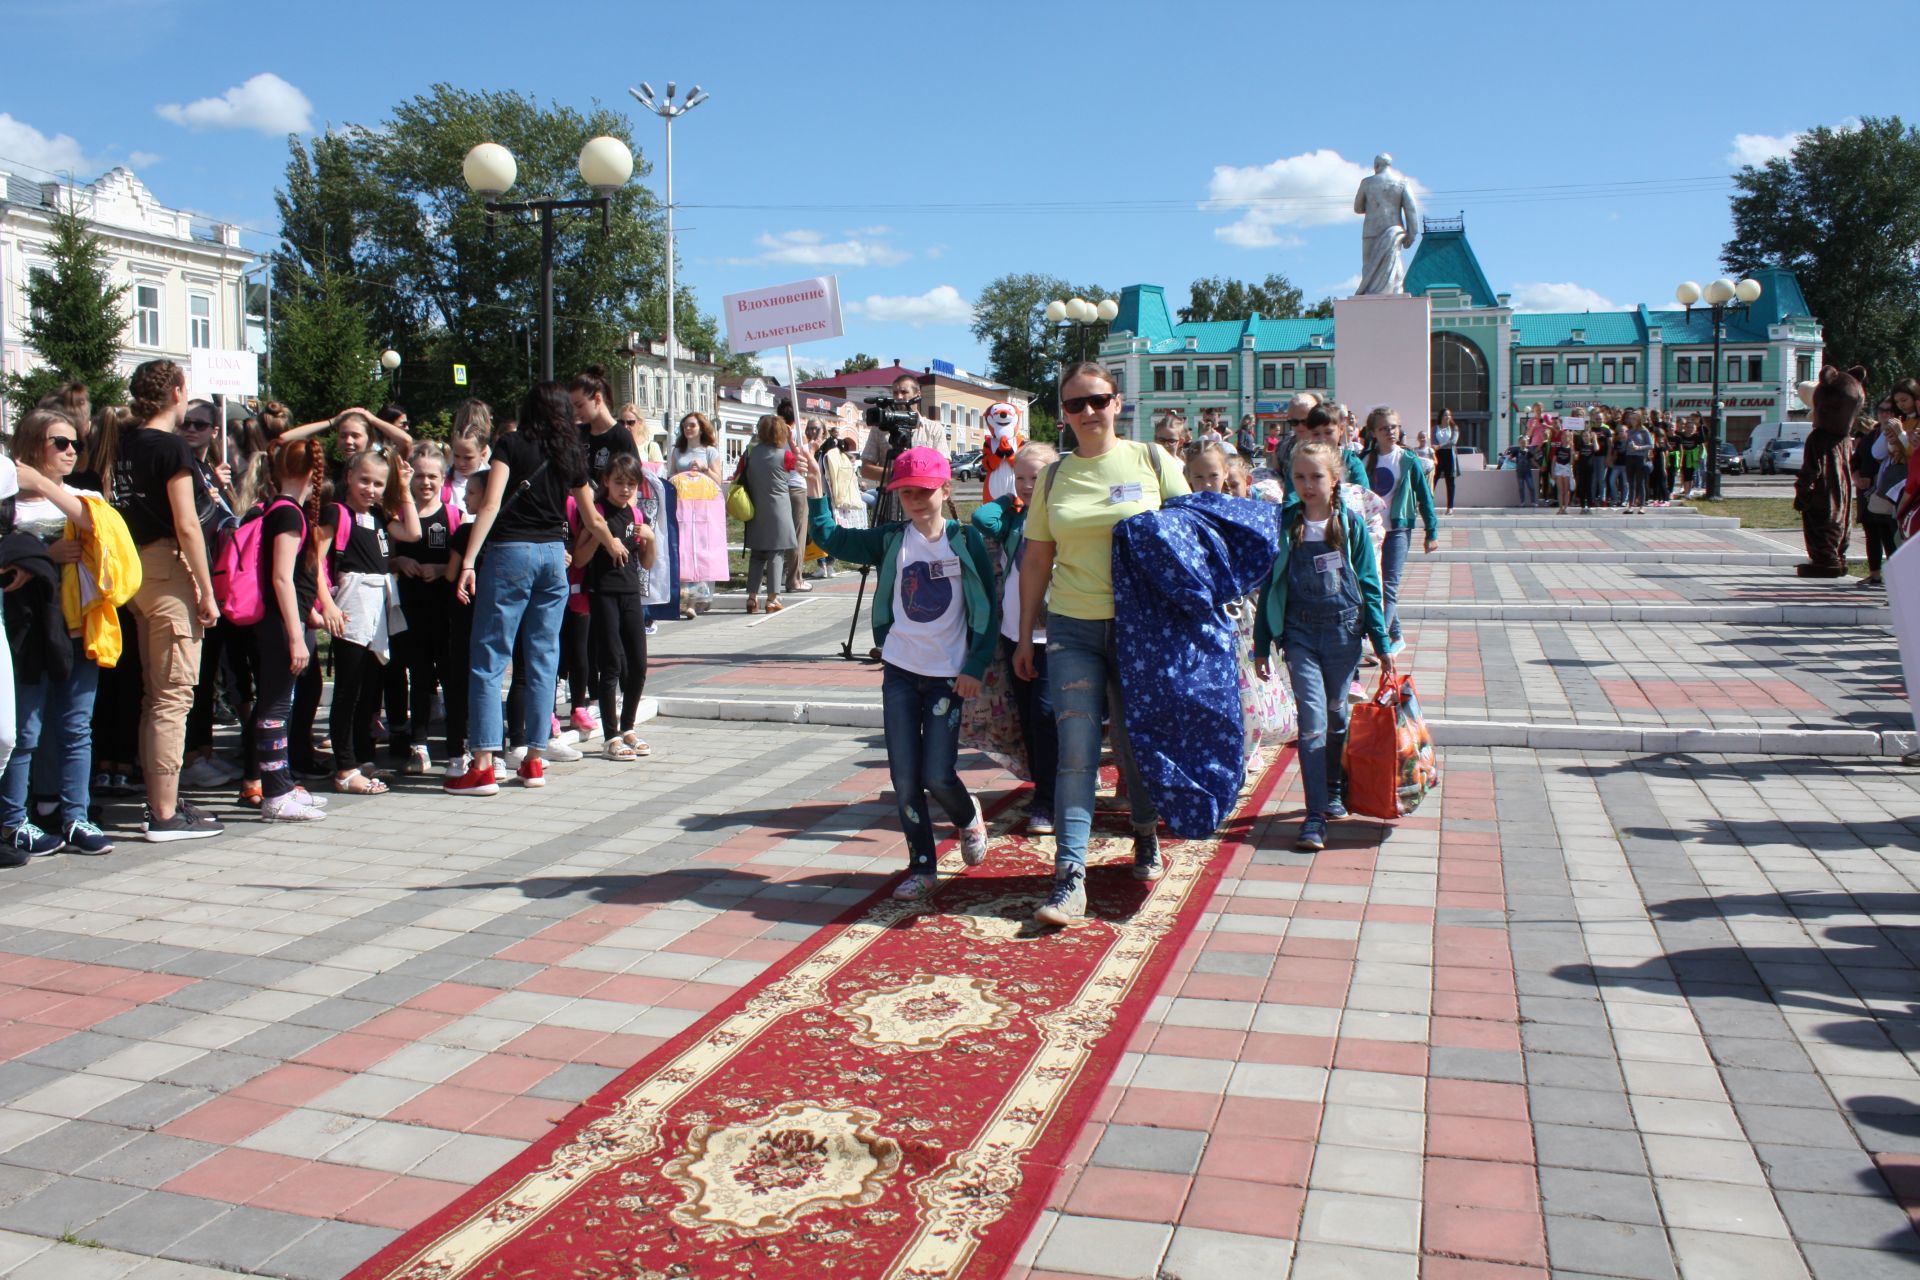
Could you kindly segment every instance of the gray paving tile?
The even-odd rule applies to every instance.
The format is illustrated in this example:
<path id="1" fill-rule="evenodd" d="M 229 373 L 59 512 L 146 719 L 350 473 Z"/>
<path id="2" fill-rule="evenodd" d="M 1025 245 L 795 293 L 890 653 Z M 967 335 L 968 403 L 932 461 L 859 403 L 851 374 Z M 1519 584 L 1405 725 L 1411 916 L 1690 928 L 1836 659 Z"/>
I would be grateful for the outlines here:
<path id="1" fill-rule="evenodd" d="M 1590 1217 L 1609 1221 L 1659 1226 L 1663 1221 L 1651 1178 L 1645 1176 L 1543 1166 L 1539 1178 L 1544 1208 L 1547 1213 L 1565 1217 Z"/>
<path id="2" fill-rule="evenodd" d="M 566 1065 L 526 1090 L 530 1096 L 575 1102 L 584 1101 L 620 1074 L 620 1069 L 579 1063 Z"/>
<path id="3" fill-rule="evenodd" d="M 176 1008 L 207 1012 L 216 1012 L 255 992 L 258 988 L 246 984 L 226 981 L 223 974 L 222 980 L 205 979 L 164 997 L 159 1003 Z"/>
<path id="4" fill-rule="evenodd" d="M 1557 1278 L 1565 1269 L 1612 1277 L 1628 1277 L 1634 1280 L 1675 1280 L 1676 1275 L 1664 1230 L 1658 1227 L 1549 1215 L 1546 1220 L 1548 1255 Z"/>
<path id="5" fill-rule="evenodd" d="M 1432 1048 L 1429 1057 L 1429 1074 L 1434 1077 L 1505 1083 L 1521 1083 L 1525 1080 L 1527 1067 L 1522 1054 L 1493 1050 L 1441 1046 Z"/>
<path id="6" fill-rule="evenodd" d="M 0 1165 L 0 1206 L 9 1205 L 47 1186 L 57 1175 L 44 1171 L 4 1165 Z"/>
<path id="7" fill-rule="evenodd" d="M 1606 1028 L 1560 1024 L 1528 1023 L 1522 1025 L 1522 1043 L 1526 1053 L 1556 1053 L 1612 1058 L 1615 1052 L 1610 1032 Z"/>
<path id="8" fill-rule="evenodd" d="M 217 1145 L 156 1133 L 147 1133 L 91 1162 L 80 1170 L 83 1176 L 155 1189 L 223 1149 Z"/>
<path id="9" fill-rule="evenodd" d="M 93 1031 L 80 1031 L 23 1056 L 17 1060 L 33 1065 L 67 1071 L 80 1070 L 135 1044 L 132 1040 Z"/>
<path id="10" fill-rule="evenodd" d="M 47 1236 L 57 1236 L 67 1230 L 79 1230 L 142 1193 L 136 1188 L 69 1176 L 62 1177 L 0 1209 L 0 1228 Z"/>
<path id="11" fill-rule="evenodd" d="M 1587 1126 L 1610 1129 L 1634 1129 L 1634 1121 L 1624 1092 L 1611 1092 L 1587 1089 L 1533 1086 L 1528 1089 L 1530 1113 L 1535 1123 Z"/>
<path id="12" fill-rule="evenodd" d="M 1889 1201 L 1869 1196 L 1828 1194 L 1815 1192 L 1780 1191 L 1776 1197 L 1795 1239 L 1805 1242 L 1857 1246 L 1871 1241 L 1875 1247 L 1903 1253 L 1920 1253 L 1920 1237 L 1916 1237 L 1906 1213 Z"/>
<path id="13" fill-rule="evenodd" d="M 84 1120 L 69 1120 L 41 1135 L 13 1148 L 0 1157 L 8 1164 L 70 1175 L 93 1161 L 127 1144 L 139 1135 L 130 1130 Z"/>
<path id="14" fill-rule="evenodd" d="M 205 1088 L 221 1094 L 281 1064 L 277 1061 L 223 1050 L 211 1050 L 197 1058 L 162 1074 L 160 1078 L 163 1082 L 183 1086 Z"/>
<path id="15" fill-rule="evenodd" d="M 1750 1141 L 1755 1143 L 1840 1148 L 1856 1144 L 1845 1119 L 1834 1109 L 1773 1106 L 1761 1104 L 1736 1104 L 1735 1110 Z"/>
<path id="16" fill-rule="evenodd" d="M 1720 1074 L 1729 1096 L 1736 1103 L 1802 1107 L 1831 1108 L 1835 1105 L 1830 1092 L 1820 1077 L 1814 1074 L 1733 1067 L 1722 1067 Z"/>
<path id="17" fill-rule="evenodd" d="M 1110 1125 L 1105 1131 L 1092 1157 L 1092 1163 L 1109 1167 L 1192 1174 L 1198 1167 L 1208 1137 L 1204 1132 L 1133 1125 Z"/>
<path id="18" fill-rule="evenodd" d="M 1571 1168 L 1644 1175 L 1646 1171 L 1645 1159 L 1638 1135 L 1630 1132 L 1551 1124 L 1536 1124 L 1534 1128 L 1537 1157 L 1540 1164 Z"/>
<path id="19" fill-rule="evenodd" d="M 347 1222 L 326 1221 L 268 1260 L 261 1269 L 266 1273 L 295 1280 L 337 1280 L 399 1236 L 400 1232 Z"/>
<path id="20" fill-rule="evenodd" d="M 0 1104 L 11 1102 L 35 1090 L 64 1078 L 67 1073 L 64 1069 L 34 1065 L 18 1061 L 0 1064 Z"/>
<path id="21" fill-rule="evenodd" d="M 97 1030 L 136 1040 L 150 1039 L 178 1027 L 201 1015 L 190 1009 L 172 1007 L 160 1004 L 146 1004 L 106 1020 L 97 1025 Z"/>
<path id="22" fill-rule="evenodd" d="M 1831 1149 L 1815 1147 L 1762 1144 L 1756 1143 L 1754 1149 L 1769 1182 L 1775 1189 L 1875 1196 L 1890 1198 L 1890 1193 L 1871 1157 L 1857 1146 Z"/>
<path id="23" fill-rule="evenodd" d="M 144 1084 L 88 1112 L 84 1119 L 136 1130 L 156 1129 L 215 1097 L 212 1091 L 160 1083 Z"/>
<path id="24" fill-rule="evenodd" d="M 263 1058 L 289 1060 L 297 1057 L 336 1033 L 322 1028 L 287 1024 L 267 1026 L 226 1046 L 227 1051 Z"/>
<path id="25" fill-rule="evenodd" d="M 1625 1087 L 1618 1063 L 1614 1059 L 1559 1054 L 1537 1053 L 1526 1056 L 1527 1082 L 1531 1085 L 1622 1092 Z"/>
<path id="26" fill-rule="evenodd" d="M 241 1206 L 236 1207 L 168 1247 L 165 1256 L 185 1261 L 251 1272 L 313 1230 L 316 1224 L 311 1218 Z"/>
<path id="27" fill-rule="evenodd" d="M 159 1191 L 149 1191 L 87 1226 L 85 1236 L 107 1247 L 150 1256 L 158 1256 L 169 1247 L 227 1212 L 230 1206 L 217 1201 Z"/>
<path id="28" fill-rule="evenodd" d="M 1815 1244 L 1802 1244 L 1802 1253 L 1815 1280 L 1913 1280 L 1920 1272 L 1920 1267 L 1909 1254 L 1876 1248 Z"/>

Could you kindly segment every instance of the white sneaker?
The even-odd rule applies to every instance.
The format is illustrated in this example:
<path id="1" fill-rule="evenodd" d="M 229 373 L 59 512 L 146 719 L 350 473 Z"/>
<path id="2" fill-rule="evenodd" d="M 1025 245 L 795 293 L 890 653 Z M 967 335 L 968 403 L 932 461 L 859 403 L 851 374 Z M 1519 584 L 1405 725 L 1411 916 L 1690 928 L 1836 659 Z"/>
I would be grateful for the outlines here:
<path id="1" fill-rule="evenodd" d="M 403 768 L 404 774 L 417 776 L 429 773 L 432 767 L 428 749 L 424 746 L 416 745 L 411 750 L 407 761 Z"/>
<path id="2" fill-rule="evenodd" d="M 583 759 L 583 753 L 558 737 L 554 737 L 548 743 L 542 754 L 546 761 L 552 763 L 570 763 Z"/>
<path id="3" fill-rule="evenodd" d="M 523 746 L 515 746 L 507 750 L 503 755 L 504 765 L 507 771 L 517 770 L 518 766 L 526 760 L 527 749 Z"/>
<path id="4" fill-rule="evenodd" d="M 460 777 L 468 771 L 471 765 L 471 757 L 469 753 L 463 752 L 448 759 L 445 769 L 445 776 L 451 778 Z"/>
<path id="5" fill-rule="evenodd" d="M 323 820 L 328 816 L 322 809 L 302 802 L 297 793 L 289 793 L 267 799 L 263 803 L 261 813 L 262 819 L 268 821 L 306 822 Z"/>

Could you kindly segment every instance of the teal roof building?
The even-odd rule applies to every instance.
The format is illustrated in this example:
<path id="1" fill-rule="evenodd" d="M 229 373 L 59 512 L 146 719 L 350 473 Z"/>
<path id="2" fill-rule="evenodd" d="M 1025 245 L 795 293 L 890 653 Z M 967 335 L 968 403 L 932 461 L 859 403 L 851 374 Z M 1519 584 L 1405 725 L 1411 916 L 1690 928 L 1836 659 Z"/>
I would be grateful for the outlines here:
<path id="1" fill-rule="evenodd" d="M 1711 311 L 1704 307 L 1575 312 L 1516 312 L 1509 293 L 1494 290 L 1458 218 L 1427 218 L 1404 277 L 1407 293 L 1427 296 L 1431 307 L 1431 401 L 1423 415 L 1398 405 L 1407 427 L 1451 409 L 1467 446 L 1495 453 L 1511 444 L 1533 404 L 1555 413 L 1592 405 L 1657 409 L 1669 414 L 1710 413 L 1714 370 Z M 1177 323 L 1161 285 L 1139 284 L 1125 288 L 1098 357 L 1113 371 L 1125 396 L 1124 427 L 1136 439 L 1150 438 L 1152 421 L 1172 409 L 1194 421 L 1212 409 L 1231 427 L 1247 414 L 1268 422 L 1284 417 L 1292 397 L 1303 392 L 1338 401 L 1335 321 L 1262 317 Z M 1751 273 L 1763 291 L 1751 308 L 1726 315 L 1721 352 L 1722 395 L 1728 439 L 1741 445 L 1756 424 L 1805 417 L 1793 388 L 1816 375 L 1823 353 L 1823 337 L 1791 270 L 1764 267 Z"/>

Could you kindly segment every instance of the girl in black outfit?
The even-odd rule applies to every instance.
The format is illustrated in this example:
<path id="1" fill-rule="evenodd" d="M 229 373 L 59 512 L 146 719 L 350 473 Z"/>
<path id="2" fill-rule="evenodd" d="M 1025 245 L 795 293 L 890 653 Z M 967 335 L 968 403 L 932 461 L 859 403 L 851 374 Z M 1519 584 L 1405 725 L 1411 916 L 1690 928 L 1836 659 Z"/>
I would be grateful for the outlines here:
<path id="1" fill-rule="evenodd" d="M 323 448 L 317 441 L 300 441 L 275 447 L 269 472 L 276 489 L 262 514 L 261 572 L 265 576 L 262 618 L 249 629 L 254 647 L 255 698 L 243 741 L 246 780 L 241 787 L 243 802 L 258 788 L 263 819 L 278 821 L 313 821 L 325 818 L 324 802 L 297 784 L 288 765 L 289 721 L 296 679 L 315 661 L 314 627 L 323 626 L 337 638 L 345 620 L 325 592 L 320 573 L 321 546 L 316 525 L 326 464 Z"/>
<path id="2" fill-rule="evenodd" d="M 487 467 L 473 469 L 464 488 L 464 517 L 449 536 L 449 556 L 443 575 L 449 587 L 448 604 L 448 663 L 444 673 L 444 694 L 448 761 L 446 777 L 457 778 L 466 773 L 470 760 L 468 752 L 469 696 L 471 665 L 469 661 L 475 610 L 471 601 L 462 601 L 454 587 L 468 561 L 473 517 L 482 502 L 487 489 Z"/>
<path id="3" fill-rule="evenodd" d="M 334 643 L 334 695 L 328 722 L 335 755 L 334 784 L 336 791 L 354 794 L 382 794 L 388 789 L 374 773 L 373 719 L 381 688 L 379 669 L 389 639 L 384 614 L 390 616 L 390 538 L 419 542 L 421 529 L 411 490 L 411 467 L 403 457 L 388 458 L 365 450 L 347 461 L 342 480 L 342 502 L 325 507 L 320 518 L 329 551 L 335 601 L 346 618 L 345 630 Z M 401 494 L 396 518 L 389 520 L 380 503 L 390 484 Z M 343 542 L 338 532 L 343 524 L 348 528 Z"/>
<path id="4" fill-rule="evenodd" d="M 394 754 L 404 756 L 406 774 L 425 775 L 432 768 L 427 744 L 434 690 L 446 688 L 452 663 L 449 647 L 453 593 L 446 571 L 452 552 L 452 536 L 460 526 L 460 513 L 446 506 L 442 499 L 446 478 L 446 457 L 436 444 L 417 445 L 409 459 L 413 472 L 411 486 L 421 531 L 419 541 L 395 541 L 391 561 L 408 627 L 393 638 L 393 664 L 404 671 L 403 698 L 394 697 L 395 682 L 389 682 L 388 704 Z M 452 696 L 448 690 L 443 695 L 451 716 Z M 459 749 L 449 743 L 449 760 Z"/>
<path id="5" fill-rule="evenodd" d="M 600 477 L 601 495 L 596 504 L 610 533 L 630 550 L 625 562 L 616 566 L 591 529 L 582 530 L 573 549 L 573 562 L 584 565 L 583 586 L 587 595 L 594 659 L 599 674 L 599 703 L 604 721 L 605 755 L 608 760 L 628 761 L 650 753 L 650 746 L 633 730 L 647 670 L 646 624 L 641 571 L 653 567 L 657 545 L 653 532 L 645 525 L 636 502 L 641 484 L 641 464 L 634 454 L 614 456 Z"/>

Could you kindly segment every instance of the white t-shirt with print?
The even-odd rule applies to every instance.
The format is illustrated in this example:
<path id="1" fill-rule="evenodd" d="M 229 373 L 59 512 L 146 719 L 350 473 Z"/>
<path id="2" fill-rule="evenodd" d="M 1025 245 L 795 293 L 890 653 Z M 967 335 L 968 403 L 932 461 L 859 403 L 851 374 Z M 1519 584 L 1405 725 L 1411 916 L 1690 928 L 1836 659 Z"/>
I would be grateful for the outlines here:
<path id="1" fill-rule="evenodd" d="M 931 541 L 910 524 L 903 532 L 893 593 L 893 622 L 881 654 L 885 662 L 918 675 L 939 678 L 959 676 L 965 661 L 967 640 L 961 563 L 943 530 Z"/>
<path id="2" fill-rule="evenodd" d="M 1009 562 L 1003 591 L 1001 636 L 1017 644 L 1019 638 L 1017 634 L 1021 616 L 1020 583 L 1020 561 L 1027 553 L 1028 544 L 1023 538 L 1017 557 Z M 1045 625 L 1035 627 L 1032 637 L 1032 642 L 1036 648 L 1044 648 L 1046 642 Z"/>

